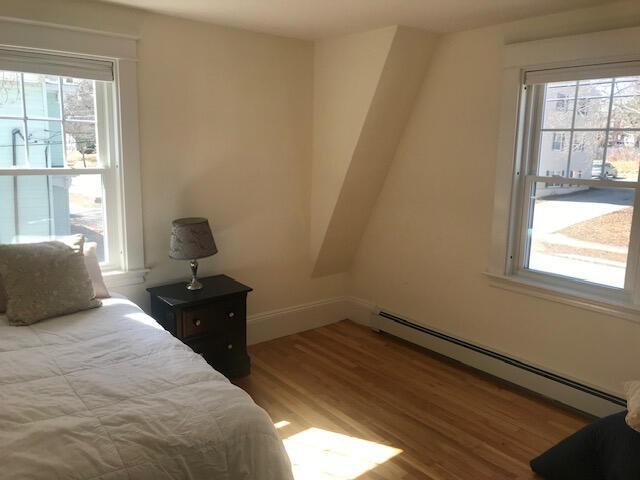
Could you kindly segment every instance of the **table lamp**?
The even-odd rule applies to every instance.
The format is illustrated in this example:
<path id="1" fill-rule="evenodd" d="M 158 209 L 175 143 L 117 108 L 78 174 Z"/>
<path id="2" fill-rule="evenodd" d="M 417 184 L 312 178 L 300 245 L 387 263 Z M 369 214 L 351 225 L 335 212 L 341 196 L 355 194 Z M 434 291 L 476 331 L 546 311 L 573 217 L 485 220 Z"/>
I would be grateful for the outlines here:
<path id="1" fill-rule="evenodd" d="M 191 269 L 192 279 L 185 287 L 189 290 L 200 290 L 203 286 L 197 279 L 198 262 L 197 259 L 211 256 L 218 252 L 207 218 L 181 218 L 173 221 L 172 226 L 169 257 L 178 260 L 189 260 Z"/>

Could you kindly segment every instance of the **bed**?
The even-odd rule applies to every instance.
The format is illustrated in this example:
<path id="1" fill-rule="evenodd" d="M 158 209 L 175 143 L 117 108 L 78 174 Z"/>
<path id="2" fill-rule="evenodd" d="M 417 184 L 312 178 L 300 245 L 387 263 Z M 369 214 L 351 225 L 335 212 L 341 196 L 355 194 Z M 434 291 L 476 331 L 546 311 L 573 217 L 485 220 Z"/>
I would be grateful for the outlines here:
<path id="1" fill-rule="evenodd" d="M 1 478 L 92 479 L 226 479 L 287 480 L 292 478 L 288 457 L 268 415 L 254 403 L 248 395 L 210 367 L 204 360 L 164 330 L 132 302 L 122 297 L 103 299 L 103 307 L 43 321 L 28 327 L 9 327 L 5 316 L 0 315 L 0 474 Z"/>

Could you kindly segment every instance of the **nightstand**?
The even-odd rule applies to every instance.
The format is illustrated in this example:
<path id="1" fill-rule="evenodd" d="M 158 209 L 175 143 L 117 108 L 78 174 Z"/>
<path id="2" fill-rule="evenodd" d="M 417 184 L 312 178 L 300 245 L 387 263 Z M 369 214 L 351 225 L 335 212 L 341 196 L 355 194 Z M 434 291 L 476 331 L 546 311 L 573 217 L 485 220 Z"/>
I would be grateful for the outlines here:
<path id="1" fill-rule="evenodd" d="M 160 286 L 146 289 L 150 294 L 152 316 L 161 326 L 202 356 L 212 367 L 229 378 L 241 377 L 250 374 L 250 359 L 247 353 L 246 338 L 246 296 L 252 289 L 225 275 L 199 278 L 204 287 L 200 290 L 194 291 L 187 290 L 185 281 L 169 285 Z"/>

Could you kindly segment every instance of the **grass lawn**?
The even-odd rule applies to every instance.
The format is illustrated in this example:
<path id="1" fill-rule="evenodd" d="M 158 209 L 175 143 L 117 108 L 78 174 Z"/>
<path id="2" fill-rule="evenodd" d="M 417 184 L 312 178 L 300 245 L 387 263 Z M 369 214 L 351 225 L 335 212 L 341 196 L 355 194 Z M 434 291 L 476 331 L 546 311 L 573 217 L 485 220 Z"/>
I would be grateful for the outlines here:
<path id="1" fill-rule="evenodd" d="M 621 247 L 628 247 L 633 210 L 631 206 L 626 208 L 572 225 L 557 232 L 568 237 L 581 241 L 600 244 L 604 246 Z M 549 254 L 570 255 L 621 262 L 626 262 L 627 254 L 622 252 L 588 248 L 545 242 L 540 242 L 539 250 Z"/>
<path id="2" fill-rule="evenodd" d="M 615 246 L 628 246 L 633 210 L 631 206 L 626 208 L 572 225 L 557 232 L 575 239 L 583 241 Z"/>

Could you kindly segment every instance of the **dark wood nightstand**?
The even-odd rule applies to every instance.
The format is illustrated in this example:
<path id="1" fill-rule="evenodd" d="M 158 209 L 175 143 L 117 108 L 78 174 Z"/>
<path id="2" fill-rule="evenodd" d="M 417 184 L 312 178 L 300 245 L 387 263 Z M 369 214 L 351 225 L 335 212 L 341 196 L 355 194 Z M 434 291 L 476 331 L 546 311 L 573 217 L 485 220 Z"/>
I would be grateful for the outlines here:
<path id="1" fill-rule="evenodd" d="M 147 289 L 151 297 L 151 309 L 153 318 L 168 331 L 205 358 L 211 366 L 229 378 L 241 377 L 250 374 L 250 359 L 247 353 L 246 338 L 246 296 L 252 289 L 225 275 L 219 275 L 198 279 L 203 285 L 202 290 L 192 291 L 186 289 L 186 281 Z"/>

